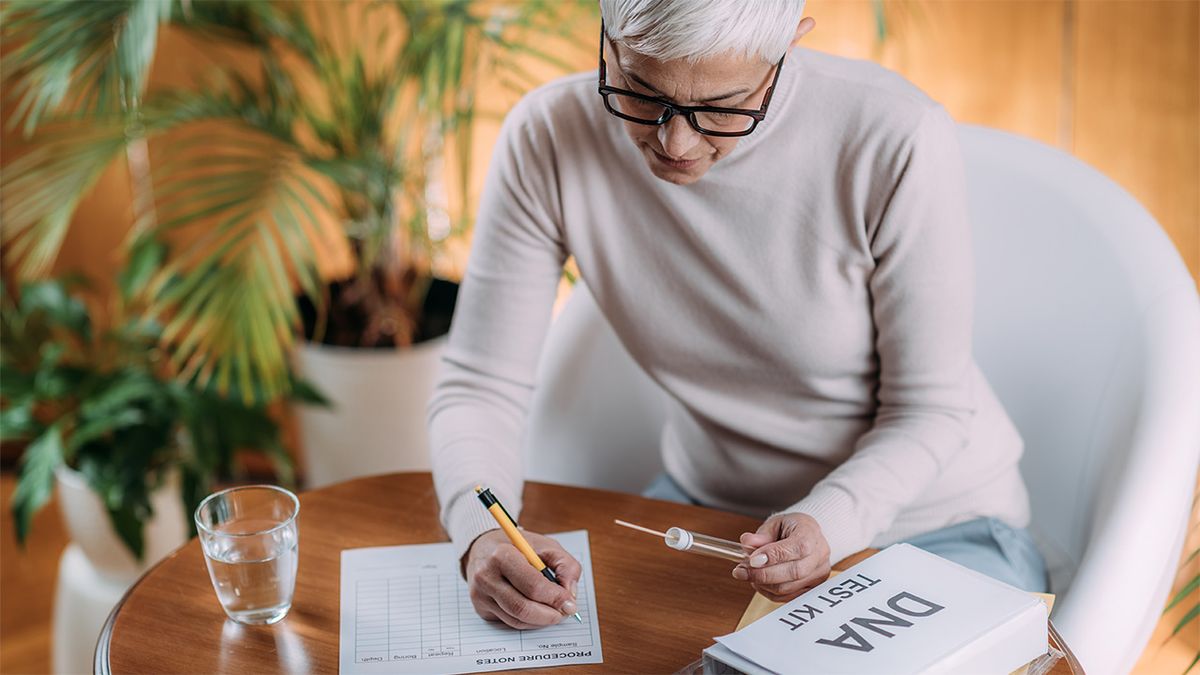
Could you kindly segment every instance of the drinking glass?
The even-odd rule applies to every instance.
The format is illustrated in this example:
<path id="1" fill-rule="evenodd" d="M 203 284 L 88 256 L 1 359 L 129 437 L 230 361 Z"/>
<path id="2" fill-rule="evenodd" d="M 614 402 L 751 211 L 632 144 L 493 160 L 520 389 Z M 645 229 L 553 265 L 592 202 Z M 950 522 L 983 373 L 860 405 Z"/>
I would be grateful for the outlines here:
<path id="1" fill-rule="evenodd" d="M 270 484 L 226 489 L 206 497 L 197 508 L 194 517 L 209 573 L 219 600 L 228 617 L 240 623 L 253 625 L 272 624 L 284 618 L 291 607 L 298 563 L 298 541 L 297 522 L 300 501 L 290 491 Z"/>

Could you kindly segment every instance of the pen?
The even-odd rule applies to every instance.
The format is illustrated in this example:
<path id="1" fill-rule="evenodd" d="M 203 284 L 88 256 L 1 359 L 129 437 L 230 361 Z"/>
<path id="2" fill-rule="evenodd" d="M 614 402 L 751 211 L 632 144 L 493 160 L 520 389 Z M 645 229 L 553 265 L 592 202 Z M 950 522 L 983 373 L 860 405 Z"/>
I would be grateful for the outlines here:
<path id="1" fill-rule="evenodd" d="M 474 490 L 483 504 L 509 538 L 511 542 L 525 557 L 531 565 L 550 581 L 557 585 L 558 581 L 554 571 L 543 562 L 517 528 L 516 522 L 508 513 L 489 489 L 477 485 Z M 577 611 L 573 617 L 581 624 L 583 622 Z"/>

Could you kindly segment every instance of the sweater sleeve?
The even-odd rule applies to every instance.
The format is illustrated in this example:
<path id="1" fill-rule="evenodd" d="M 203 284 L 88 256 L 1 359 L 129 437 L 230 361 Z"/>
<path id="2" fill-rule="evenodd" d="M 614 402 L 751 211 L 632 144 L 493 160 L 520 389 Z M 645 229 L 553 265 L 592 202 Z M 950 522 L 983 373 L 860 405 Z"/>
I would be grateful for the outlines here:
<path id="1" fill-rule="evenodd" d="M 954 123 L 941 107 L 927 111 L 898 156 L 898 178 L 875 229 L 867 232 L 875 267 L 869 282 L 879 369 L 875 419 L 870 429 L 859 438 L 850 457 L 818 483 L 804 499 L 786 510 L 810 514 L 818 521 L 831 549 L 831 559 L 837 561 L 864 548 L 931 484 L 952 457 L 966 449 L 973 406 L 970 377 L 973 267 L 963 166 Z"/>
<path id="2" fill-rule="evenodd" d="M 477 536 L 497 525 L 478 504 L 473 487 L 486 483 L 516 518 L 520 510 L 523 483 L 521 440 L 536 368 L 566 254 L 561 235 L 560 212 L 554 180 L 554 159 L 548 131 L 525 101 L 513 109 L 502 126 L 480 202 L 468 268 L 462 285 L 440 373 L 427 411 L 433 478 L 441 509 L 441 520 L 460 558 Z"/>

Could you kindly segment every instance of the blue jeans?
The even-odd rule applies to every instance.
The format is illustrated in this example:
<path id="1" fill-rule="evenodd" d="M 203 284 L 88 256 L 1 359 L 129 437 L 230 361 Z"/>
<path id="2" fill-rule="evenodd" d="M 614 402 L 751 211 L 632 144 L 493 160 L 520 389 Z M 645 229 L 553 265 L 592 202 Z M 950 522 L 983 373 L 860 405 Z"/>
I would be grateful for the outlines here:
<path id="1" fill-rule="evenodd" d="M 979 518 L 908 538 L 905 542 L 1027 591 L 1045 592 L 1048 587 L 1048 578 L 1044 560 L 1026 529 L 1009 526 L 996 518 Z M 642 492 L 645 497 L 695 505 L 703 505 L 689 495 L 667 473 L 662 473 Z"/>

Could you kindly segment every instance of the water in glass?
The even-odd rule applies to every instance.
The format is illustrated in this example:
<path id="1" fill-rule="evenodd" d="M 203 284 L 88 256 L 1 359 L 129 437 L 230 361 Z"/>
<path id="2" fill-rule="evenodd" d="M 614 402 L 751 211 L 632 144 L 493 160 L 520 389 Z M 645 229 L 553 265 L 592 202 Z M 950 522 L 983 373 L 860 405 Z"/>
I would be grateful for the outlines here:
<path id="1" fill-rule="evenodd" d="M 220 601 L 230 618 L 243 623 L 255 624 L 274 623 L 286 614 L 291 605 L 298 560 L 297 542 L 293 529 L 285 527 L 272 534 L 249 537 L 250 541 L 241 541 L 237 538 L 217 536 L 213 541 L 206 559 L 213 583 Z M 254 526 L 254 520 L 218 526 L 218 534 L 224 534 Z M 258 522 L 258 526 L 261 530 L 266 523 Z"/>
<path id="2" fill-rule="evenodd" d="M 288 491 L 272 486 L 253 486 L 232 489 L 210 495 L 196 511 L 196 523 L 211 579 L 222 607 L 231 619 L 245 624 L 272 624 L 285 617 L 291 606 L 298 565 L 298 500 Z"/>

